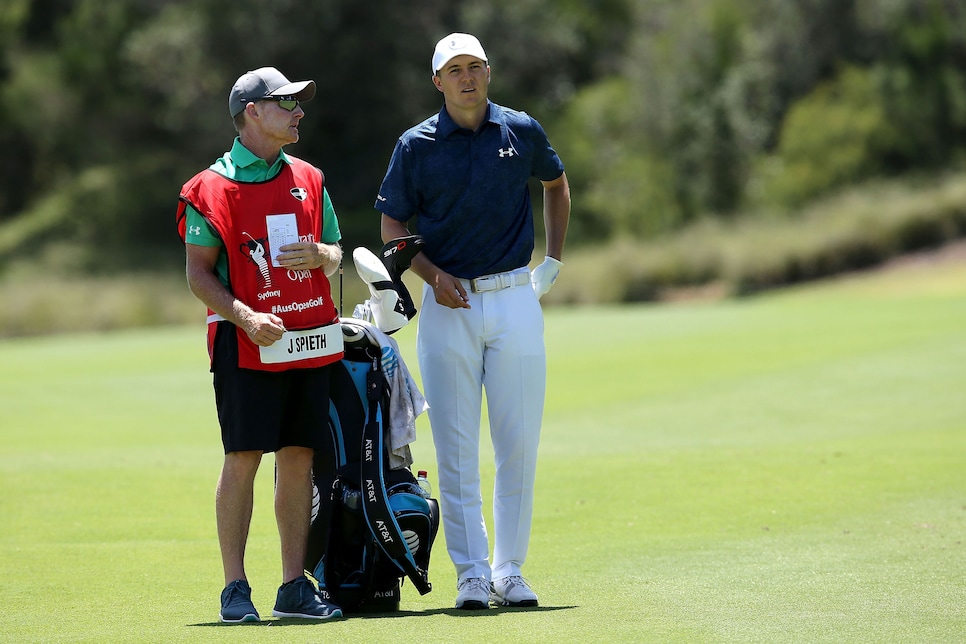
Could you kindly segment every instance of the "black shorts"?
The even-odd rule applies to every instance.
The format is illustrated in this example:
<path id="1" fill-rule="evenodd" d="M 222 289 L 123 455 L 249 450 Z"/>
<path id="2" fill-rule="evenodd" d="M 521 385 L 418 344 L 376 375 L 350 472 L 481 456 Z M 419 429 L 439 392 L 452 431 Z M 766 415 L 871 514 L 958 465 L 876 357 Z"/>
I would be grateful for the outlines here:
<path id="1" fill-rule="evenodd" d="M 319 448 L 328 444 L 322 438 L 328 435 L 330 366 L 308 369 L 294 369 L 281 372 L 270 372 L 238 368 L 238 343 L 235 326 L 227 322 L 219 322 L 216 335 L 212 370 L 217 412 L 225 453 L 254 450 L 272 452 L 288 446 Z"/>

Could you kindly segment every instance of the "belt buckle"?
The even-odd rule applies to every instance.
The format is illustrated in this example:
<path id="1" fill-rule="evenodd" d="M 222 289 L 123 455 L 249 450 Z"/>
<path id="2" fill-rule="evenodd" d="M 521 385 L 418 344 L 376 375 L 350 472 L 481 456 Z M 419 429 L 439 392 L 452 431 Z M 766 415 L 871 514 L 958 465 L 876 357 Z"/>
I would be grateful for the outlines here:
<path id="1" fill-rule="evenodd" d="M 513 273 L 507 272 L 469 279 L 472 292 L 483 292 L 499 290 L 515 286 L 517 276 Z"/>
<path id="2" fill-rule="evenodd" d="M 478 278 L 473 278 L 469 280 L 471 289 L 472 292 L 476 293 L 483 292 L 486 290 L 492 290 L 484 287 L 488 282 L 492 280 L 492 277 L 480 277 Z"/>

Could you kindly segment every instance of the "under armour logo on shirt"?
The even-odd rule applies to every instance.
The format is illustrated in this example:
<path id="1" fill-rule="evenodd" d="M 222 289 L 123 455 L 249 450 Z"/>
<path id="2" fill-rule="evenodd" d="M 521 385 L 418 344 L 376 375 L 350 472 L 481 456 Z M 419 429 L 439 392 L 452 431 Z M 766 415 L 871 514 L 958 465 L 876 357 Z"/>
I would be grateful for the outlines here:
<path id="1" fill-rule="evenodd" d="M 190 226 L 188 229 L 189 234 L 194 235 L 200 235 L 201 233 L 201 227 L 199 226 Z"/>
<path id="2" fill-rule="evenodd" d="M 514 149 L 512 147 L 504 149 L 502 148 L 498 149 L 500 158 L 509 157 L 513 157 L 516 153 Z"/>

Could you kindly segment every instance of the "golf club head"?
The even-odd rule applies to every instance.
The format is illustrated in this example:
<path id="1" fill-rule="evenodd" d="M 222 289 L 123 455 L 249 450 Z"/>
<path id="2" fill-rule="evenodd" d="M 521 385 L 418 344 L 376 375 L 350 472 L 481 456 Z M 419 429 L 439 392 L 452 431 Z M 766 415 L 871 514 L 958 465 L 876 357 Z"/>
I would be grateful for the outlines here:
<path id="1" fill-rule="evenodd" d="M 340 324 L 343 336 L 344 345 L 347 347 L 357 347 L 366 348 L 371 344 L 362 327 L 349 321 L 344 321 Z"/>

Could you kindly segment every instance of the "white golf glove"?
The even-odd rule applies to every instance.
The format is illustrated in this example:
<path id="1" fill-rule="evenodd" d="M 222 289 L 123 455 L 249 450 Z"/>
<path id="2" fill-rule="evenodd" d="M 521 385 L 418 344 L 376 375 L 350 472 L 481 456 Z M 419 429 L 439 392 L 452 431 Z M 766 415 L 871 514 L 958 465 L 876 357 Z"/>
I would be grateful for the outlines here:
<path id="1" fill-rule="evenodd" d="M 532 271 L 531 280 L 533 289 L 539 299 L 548 292 L 558 276 L 563 265 L 563 263 L 547 255 L 543 262 Z"/>

